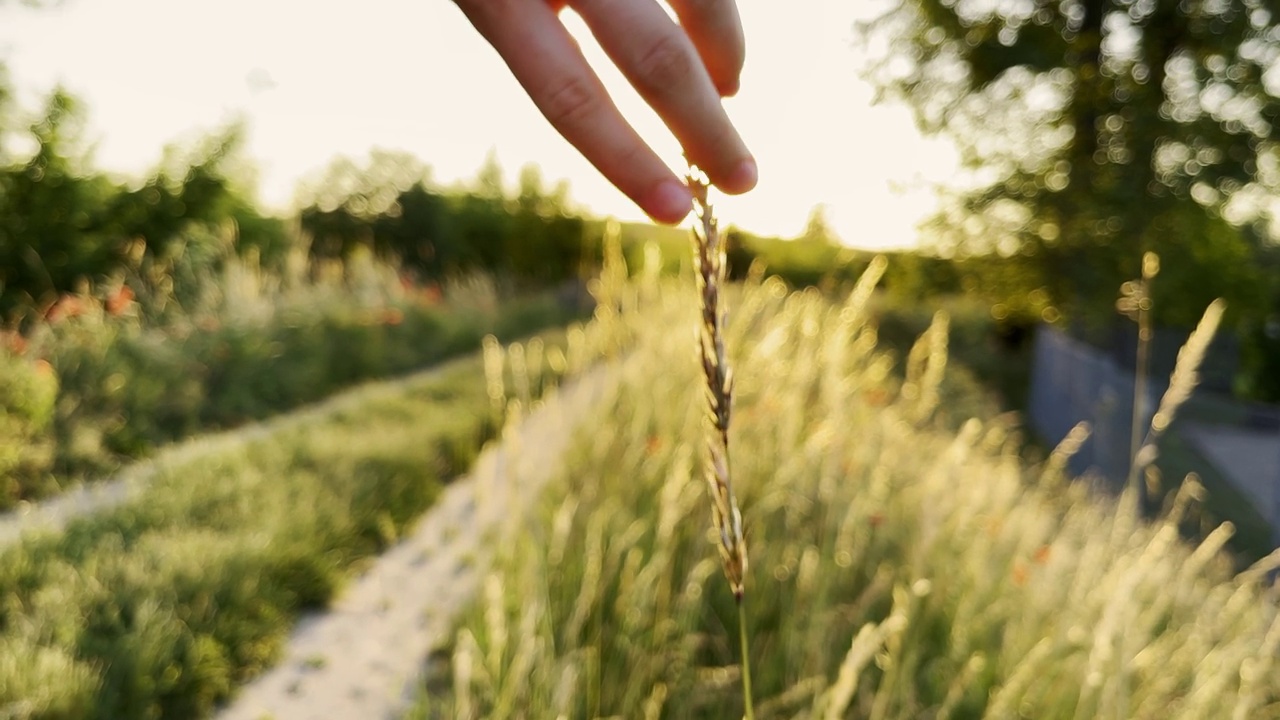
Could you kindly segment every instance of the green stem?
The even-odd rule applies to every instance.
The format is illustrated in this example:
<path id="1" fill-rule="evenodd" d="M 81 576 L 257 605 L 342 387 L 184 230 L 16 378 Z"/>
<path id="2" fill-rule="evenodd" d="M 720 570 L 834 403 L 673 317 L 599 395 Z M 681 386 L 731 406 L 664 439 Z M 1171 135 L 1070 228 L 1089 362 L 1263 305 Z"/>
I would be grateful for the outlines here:
<path id="1" fill-rule="evenodd" d="M 739 633 L 741 662 L 741 672 L 743 689 L 744 709 L 744 720 L 755 720 L 752 695 L 749 646 L 746 619 L 746 613 L 743 598 L 738 598 Z"/>

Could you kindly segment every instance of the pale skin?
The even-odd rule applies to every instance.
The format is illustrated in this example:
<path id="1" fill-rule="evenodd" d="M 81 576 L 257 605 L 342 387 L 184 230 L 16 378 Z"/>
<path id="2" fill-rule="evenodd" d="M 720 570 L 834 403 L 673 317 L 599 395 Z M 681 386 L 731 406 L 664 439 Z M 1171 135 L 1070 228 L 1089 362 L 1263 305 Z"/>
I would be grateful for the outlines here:
<path id="1" fill-rule="evenodd" d="M 692 197 L 686 185 L 637 133 L 619 111 L 558 16 L 566 5 L 581 16 L 607 55 L 665 123 L 681 145 L 689 162 L 698 166 L 719 189 L 732 195 L 747 192 L 757 184 L 756 162 L 726 114 L 720 99 L 736 94 L 745 55 L 745 42 L 735 0 L 668 0 L 679 21 L 674 22 L 656 0 L 454 0 L 470 21 L 498 52 L 531 99 L 557 131 L 621 191 L 658 223 L 679 223 L 691 210 Z"/>

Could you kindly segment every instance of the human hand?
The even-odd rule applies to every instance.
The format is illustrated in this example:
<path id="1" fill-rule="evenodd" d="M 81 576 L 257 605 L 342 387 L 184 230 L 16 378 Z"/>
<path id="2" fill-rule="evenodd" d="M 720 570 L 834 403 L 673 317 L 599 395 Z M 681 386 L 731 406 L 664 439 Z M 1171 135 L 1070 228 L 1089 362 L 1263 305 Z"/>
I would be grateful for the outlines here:
<path id="1" fill-rule="evenodd" d="M 623 117 L 557 15 L 566 3 L 582 17 L 607 54 L 680 141 L 689 162 L 698 166 L 722 190 L 735 195 L 753 189 L 758 178 L 755 162 L 719 101 L 736 93 L 746 48 L 735 0 L 669 0 L 680 22 L 675 24 L 655 0 L 454 0 L 472 24 L 492 44 L 542 113 L 604 176 L 658 222 L 678 223 L 690 212 L 692 199 L 688 188 L 645 143 Z"/>

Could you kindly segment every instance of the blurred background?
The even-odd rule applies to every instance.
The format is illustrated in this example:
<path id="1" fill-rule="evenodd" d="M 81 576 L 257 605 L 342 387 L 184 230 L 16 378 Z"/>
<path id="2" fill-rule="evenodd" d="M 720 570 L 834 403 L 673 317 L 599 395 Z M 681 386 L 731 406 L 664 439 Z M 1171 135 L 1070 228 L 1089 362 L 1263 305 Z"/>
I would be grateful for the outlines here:
<path id="1" fill-rule="evenodd" d="M 940 306 L 952 312 L 956 355 L 1004 409 L 1024 413 L 1034 437 L 1050 447 L 1081 419 L 1108 429 L 1079 455 L 1080 468 L 1122 477 L 1131 458 L 1130 417 L 1150 417 L 1182 344 L 1212 299 L 1226 299 L 1227 317 L 1202 371 L 1201 391 L 1165 460 L 1171 469 L 1218 476 L 1227 512 L 1246 517 L 1258 547 L 1271 543 L 1280 511 L 1280 230 L 1280 5 L 1271 0 L 1181 4 L 1119 0 L 929 0 L 781 3 L 739 2 L 750 48 L 740 96 L 725 103 L 762 167 L 758 190 L 719 203 L 737 279 L 754 264 L 796 286 L 835 291 L 858 276 L 878 251 L 891 257 L 881 304 L 882 339 L 905 347 Z M 482 274 L 497 294 L 553 290 L 569 300 L 598 267 L 605 218 L 619 218 L 628 257 L 658 245 L 672 273 L 685 264 L 685 231 L 653 226 L 548 127 L 495 54 L 448 1 L 379 0 L 354 6 L 292 2 L 0 1 L 0 311 L 10 352 L 55 361 L 59 323 L 85 315 L 147 329 L 222 326 L 253 297 L 292 297 L 329 279 L 351 292 L 353 262 L 365 263 L 363 303 L 370 308 L 436 297 L 447 283 Z M 656 117 L 611 67 L 572 12 L 563 15 L 624 112 L 674 167 L 681 154 Z M 67 469 L 99 451 L 126 455 L 154 440 L 123 429 L 145 412 L 102 410 L 116 424 L 91 443 L 62 428 L 59 442 L 80 448 L 35 466 Z M 58 403 L 52 427 L 94 403 Z M 69 365 L 54 368 L 66 395 L 74 377 Z M 183 422 L 195 428 L 208 413 L 186 410 Z"/>

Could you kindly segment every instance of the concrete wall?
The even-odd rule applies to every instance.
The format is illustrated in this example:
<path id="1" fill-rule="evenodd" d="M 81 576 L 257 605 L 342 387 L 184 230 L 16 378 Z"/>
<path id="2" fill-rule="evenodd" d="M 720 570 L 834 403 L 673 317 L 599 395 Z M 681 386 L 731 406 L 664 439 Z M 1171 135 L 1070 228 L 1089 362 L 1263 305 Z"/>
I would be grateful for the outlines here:
<path id="1" fill-rule="evenodd" d="M 1129 371 L 1120 367 L 1110 355 L 1071 338 L 1053 327 L 1041 326 L 1036 335 L 1029 402 L 1029 421 L 1033 429 L 1051 446 L 1060 442 L 1075 425 L 1083 420 L 1089 422 L 1093 431 L 1088 441 L 1073 459 L 1070 469 L 1075 473 L 1095 472 L 1112 481 L 1121 482 L 1127 476 L 1130 462 L 1131 420 L 1133 412 L 1135 379 Z M 1168 381 L 1153 378 L 1147 382 L 1145 409 L 1142 426 L 1147 427 Z"/>
<path id="2" fill-rule="evenodd" d="M 1072 461 L 1069 469 L 1075 474 L 1097 473 L 1118 489 L 1127 477 L 1130 463 L 1131 425 L 1135 380 L 1131 371 L 1114 360 L 1114 355 L 1080 342 L 1054 328 L 1045 325 L 1038 330 L 1034 350 L 1028 421 L 1032 429 L 1051 446 L 1059 443 L 1078 422 L 1088 421 L 1094 432 Z M 1280 425 L 1274 422 L 1275 407 L 1242 405 L 1244 421 L 1238 424 L 1198 422 L 1186 419 L 1175 431 L 1188 442 L 1251 502 L 1273 529 L 1276 544 L 1280 547 Z M 1154 376 L 1147 382 L 1145 409 L 1142 425 L 1144 435 L 1168 383 L 1167 376 Z"/>

